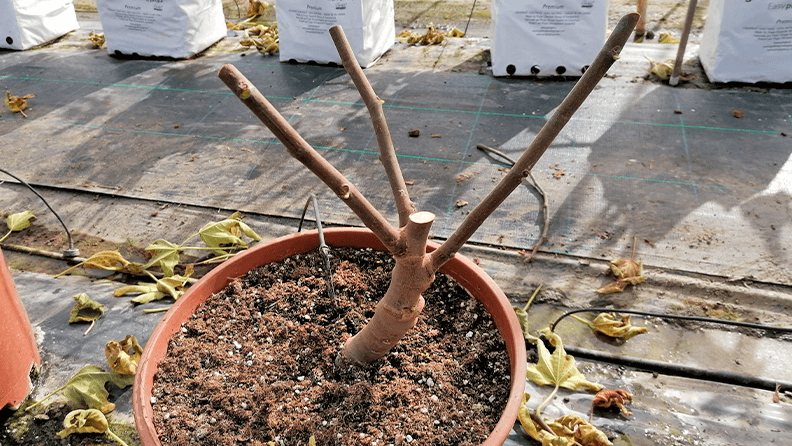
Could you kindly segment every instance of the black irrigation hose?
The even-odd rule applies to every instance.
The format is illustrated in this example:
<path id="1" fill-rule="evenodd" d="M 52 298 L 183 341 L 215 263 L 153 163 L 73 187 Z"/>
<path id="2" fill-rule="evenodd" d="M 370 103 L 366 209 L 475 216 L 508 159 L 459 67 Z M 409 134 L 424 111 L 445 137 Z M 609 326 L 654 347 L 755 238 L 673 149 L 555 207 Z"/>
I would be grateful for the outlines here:
<path id="1" fill-rule="evenodd" d="M 778 381 L 730 372 L 704 369 L 690 366 L 624 356 L 564 345 L 564 350 L 577 358 L 587 359 L 635 369 L 660 373 L 666 375 L 697 379 L 720 383 L 773 391 L 778 387 L 779 392 L 792 391 L 792 382 Z"/>
<path id="2" fill-rule="evenodd" d="M 54 215 L 63 227 L 67 235 L 69 248 L 62 253 L 65 258 L 72 258 L 79 255 L 79 250 L 74 248 L 73 240 L 71 233 L 64 222 L 58 214 L 49 204 L 31 185 L 15 175 L 4 169 L 0 168 L 0 171 L 13 178 L 31 190 L 35 195 L 39 197 Z"/>
<path id="3" fill-rule="evenodd" d="M 775 327 L 766 325 L 735 321 L 694 316 L 673 315 L 632 310 L 626 310 L 607 308 L 587 308 L 583 309 L 578 309 L 569 311 L 561 315 L 555 322 L 550 325 L 550 329 L 554 330 L 561 320 L 572 314 L 584 312 L 592 312 L 621 313 L 668 319 L 672 319 L 719 324 L 736 326 L 767 331 L 772 331 L 786 333 L 792 333 L 792 327 Z"/>
<path id="4" fill-rule="evenodd" d="M 625 356 L 569 346 L 563 346 L 566 352 L 577 357 L 642 370 L 646 370 L 667 375 L 689 378 L 766 390 L 792 391 L 792 382 L 779 381 L 725 371 L 711 370 L 696 367 Z M 693 316 L 672 315 L 632 310 L 620 310 L 608 308 L 586 308 L 568 311 L 560 316 L 550 327 L 551 331 L 556 329 L 560 321 L 572 314 L 584 312 L 600 312 L 633 314 L 652 317 L 710 323 L 715 323 L 755 329 L 788 333 L 792 332 L 792 328 L 786 327 L 774 327 L 765 325 Z"/>
<path id="5" fill-rule="evenodd" d="M 318 204 L 315 194 L 312 193 L 305 206 L 302 213 L 297 232 L 301 231 L 308 207 L 312 202 L 316 217 L 315 223 L 316 222 L 320 245 L 319 250 L 324 260 L 328 286 L 328 295 L 335 304 L 336 298 L 334 287 L 332 280 L 332 272 L 329 254 L 330 250 L 325 242 Z"/>

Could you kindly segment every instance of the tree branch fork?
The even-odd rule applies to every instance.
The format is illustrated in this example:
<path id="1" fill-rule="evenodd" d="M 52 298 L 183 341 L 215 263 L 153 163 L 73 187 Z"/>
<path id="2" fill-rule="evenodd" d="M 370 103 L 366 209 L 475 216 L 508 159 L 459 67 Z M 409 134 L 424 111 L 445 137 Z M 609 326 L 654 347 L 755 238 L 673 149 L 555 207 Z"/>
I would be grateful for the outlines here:
<path id="1" fill-rule="evenodd" d="M 426 253 L 426 245 L 435 215 L 430 212 L 417 212 L 410 199 L 383 110 L 382 103 L 363 73 L 340 26 L 331 27 L 330 33 L 345 67 L 369 112 L 377 139 L 381 162 L 386 172 L 399 218 L 399 228 L 393 227 L 350 181 L 307 143 L 244 75 L 231 64 L 223 66 L 218 76 L 228 87 L 270 130 L 283 144 L 288 152 L 324 182 L 363 222 L 394 256 L 396 263 L 389 288 L 377 306 L 374 316 L 362 330 L 346 342 L 340 356 L 345 363 L 360 365 L 367 364 L 385 355 L 416 323 L 424 304 L 422 293 L 431 285 L 436 271 L 452 257 L 494 211 L 529 175 L 532 168 L 615 60 L 637 21 L 637 14 L 629 14 L 621 20 L 592 64 L 506 176 L 467 216 L 453 234 L 433 252 Z"/>

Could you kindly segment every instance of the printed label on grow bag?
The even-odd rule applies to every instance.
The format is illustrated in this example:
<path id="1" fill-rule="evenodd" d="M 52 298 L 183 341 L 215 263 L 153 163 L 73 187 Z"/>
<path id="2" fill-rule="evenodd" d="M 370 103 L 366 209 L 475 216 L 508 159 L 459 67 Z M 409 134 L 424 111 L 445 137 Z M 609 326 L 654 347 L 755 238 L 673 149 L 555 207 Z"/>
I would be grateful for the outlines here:
<path id="1" fill-rule="evenodd" d="M 783 1 L 763 0 L 738 1 L 712 0 L 710 5 L 700 48 L 700 56 L 702 64 L 710 80 L 716 82 L 785 82 L 792 81 L 792 0 Z"/>
<path id="2" fill-rule="evenodd" d="M 534 1 L 493 0 L 491 4 L 493 35 L 492 51 L 493 74 L 497 76 L 512 75 L 530 75 L 547 76 L 556 75 L 579 76 L 595 57 L 604 42 L 607 22 L 607 0 L 551 0 L 538 2 Z"/>
<path id="3" fill-rule="evenodd" d="M 148 56 L 164 56 L 178 58 L 190 57 L 203 50 L 226 35 L 226 30 L 221 0 L 125 0 L 120 2 L 111 0 L 98 0 L 97 3 L 109 51 L 125 54 L 136 54 Z"/>
<path id="4" fill-rule="evenodd" d="M 332 26 L 341 25 L 360 65 L 366 67 L 372 64 L 395 43 L 395 30 L 393 2 L 386 0 L 364 0 L 360 1 L 338 0 L 280 0 L 277 5 L 278 9 L 277 17 L 280 42 L 280 61 L 295 60 L 299 62 L 342 63 L 328 31 Z"/>

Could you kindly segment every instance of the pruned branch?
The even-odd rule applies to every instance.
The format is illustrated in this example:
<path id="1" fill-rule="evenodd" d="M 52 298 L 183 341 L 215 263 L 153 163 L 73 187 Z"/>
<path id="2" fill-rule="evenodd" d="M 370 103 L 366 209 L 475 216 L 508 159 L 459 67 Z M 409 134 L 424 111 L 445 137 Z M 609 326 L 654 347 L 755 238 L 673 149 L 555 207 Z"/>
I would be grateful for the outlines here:
<path id="1" fill-rule="evenodd" d="M 475 207 L 452 235 L 436 250 L 430 254 L 433 264 L 437 269 L 449 260 L 484 222 L 520 184 L 576 111 L 619 56 L 620 52 L 630 35 L 639 17 L 637 13 L 631 13 L 622 18 L 589 68 L 562 102 L 551 118 L 546 122 L 533 141 L 517 161 L 512 169 L 490 193 Z"/>
<path id="2" fill-rule="evenodd" d="M 364 74 L 354 55 L 353 51 L 340 25 L 332 26 L 329 31 L 340 56 L 344 67 L 352 79 L 369 112 L 376 136 L 380 152 L 380 159 L 385 169 L 393 193 L 395 205 L 399 216 L 399 227 L 406 225 L 410 215 L 416 211 L 409 197 L 383 110 L 382 101 L 376 94 Z"/>
<path id="3" fill-rule="evenodd" d="M 328 186 L 362 221 L 383 243 L 391 252 L 398 252 L 401 248 L 398 231 L 390 225 L 384 217 L 373 207 L 353 184 L 319 154 L 314 148 L 309 145 L 245 76 L 230 64 L 222 67 L 218 76 L 228 87 L 272 132 L 284 145 L 290 154 L 304 165 Z"/>

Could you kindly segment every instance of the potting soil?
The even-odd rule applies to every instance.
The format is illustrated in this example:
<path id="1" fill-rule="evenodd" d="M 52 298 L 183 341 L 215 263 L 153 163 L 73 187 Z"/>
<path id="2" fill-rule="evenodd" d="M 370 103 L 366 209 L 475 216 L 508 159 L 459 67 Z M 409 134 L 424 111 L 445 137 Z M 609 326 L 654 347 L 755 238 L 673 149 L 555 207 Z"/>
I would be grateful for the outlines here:
<path id="1" fill-rule="evenodd" d="M 387 356 L 364 368 L 340 370 L 334 365 L 341 344 L 363 326 L 387 288 L 394 261 L 389 255 L 372 250 L 338 249 L 333 251 L 333 281 L 337 295 L 335 301 L 329 299 L 322 259 L 316 251 L 263 266 L 234 281 L 223 291 L 210 297 L 173 337 L 155 378 L 152 401 L 156 429 L 163 444 L 180 445 L 192 444 L 257 445 L 273 444 L 305 445 L 313 435 L 317 445 L 473 445 L 482 443 L 499 419 L 508 397 L 510 378 L 509 358 L 502 338 L 482 305 L 448 277 L 438 273 L 433 286 L 424 294 L 427 304 L 416 327 Z"/>

